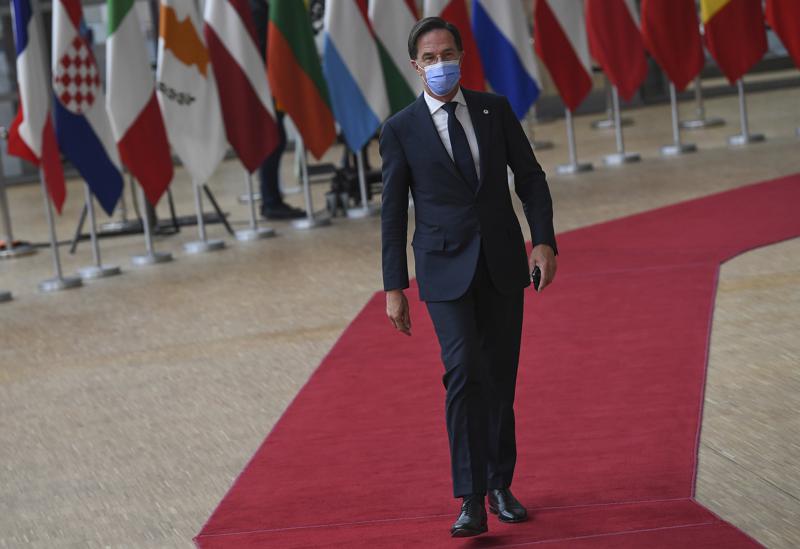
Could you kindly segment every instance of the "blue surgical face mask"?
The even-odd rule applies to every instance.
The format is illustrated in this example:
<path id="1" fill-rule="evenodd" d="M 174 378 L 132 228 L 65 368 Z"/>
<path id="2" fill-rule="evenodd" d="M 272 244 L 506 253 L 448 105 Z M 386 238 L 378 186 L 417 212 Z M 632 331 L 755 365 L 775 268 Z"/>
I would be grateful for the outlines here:
<path id="1" fill-rule="evenodd" d="M 425 74 L 425 79 L 430 90 L 437 96 L 443 96 L 448 94 L 458 84 L 461 75 L 460 70 L 460 60 L 454 60 L 452 61 L 442 61 L 424 68 Z"/>

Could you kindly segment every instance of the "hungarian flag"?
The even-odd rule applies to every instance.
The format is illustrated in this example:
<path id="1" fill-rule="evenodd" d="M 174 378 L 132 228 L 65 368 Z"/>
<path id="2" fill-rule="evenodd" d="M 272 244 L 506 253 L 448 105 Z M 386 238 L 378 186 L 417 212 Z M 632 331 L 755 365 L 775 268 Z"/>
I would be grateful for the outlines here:
<path id="1" fill-rule="evenodd" d="M 160 0 L 157 76 L 157 95 L 171 145 L 195 182 L 202 183 L 208 180 L 224 157 L 227 147 L 218 94 L 209 55 L 202 34 L 202 21 L 194 0 Z"/>
<path id="2" fill-rule="evenodd" d="M 647 67 L 644 45 L 639 30 L 638 17 L 633 0 L 586 0 L 586 14 L 590 51 L 623 99 L 630 100 L 646 77 Z"/>
<path id="3" fill-rule="evenodd" d="M 275 149 L 279 140 L 279 136 L 272 97 L 263 60 L 258 48 L 254 20 L 247 0 L 206 0 L 204 15 L 204 32 L 219 92 L 223 119 L 228 140 L 248 172 L 253 173 Z"/>
<path id="4" fill-rule="evenodd" d="M 702 21 L 705 28 L 705 39 L 709 51 L 731 84 L 736 82 L 762 58 L 767 49 L 767 44 L 761 0 L 700 0 Z"/>
<path id="5" fill-rule="evenodd" d="M 117 141 L 122 161 L 142 186 L 147 200 L 155 206 L 171 182 L 174 172 L 168 140 L 154 87 L 153 77 L 143 35 L 134 7 L 134 0 L 108 0 L 109 36 L 107 40 L 107 106 L 110 117 L 112 130 Z"/>
<path id="6" fill-rule="evenodd" d="M 87 42 L 79 33 L 80 23 L 83 17 L 80 0 L 57 0 L 53 2 L 52 26 L 53 30 L 52 83 L 55 96 L 53 115 L 56 134 L 61 151 L 77 169 L 106 213 L 111 215 L 122 193 L 123 183 L 119 153 L 112 131 L 106 108 L 105 98 L 100 78 L 100 70 Z"/>
<path id="7" fill-rule="evenodd" d="M 766 14 L 769 24 L 780 38 L 796 65 L 800 68 L 800 3 L 796 0 L 767 0 L 767 9 Z"/>
<path id="8" fill-rule="evenodd" d="M 271 0 L 270 4 L 267 55 L 268 76 L 275 99 L 289 115 L 300 133 L 307 148 L 318 160 L 336 140 L 336 131 L 327 86 L 322 74 L 321 64 L 314 40 L 311 20 L 303 0 Z"/>
<path id="9" fill-rule="evenodd" d="M 534 0 L 534 45 L 537 53 L 547 67 L 565 105 L 570 111 L 574 111 L 592 90 L 591 65 L 582 0 Z"/>
<path id="10" fill-rule="evenodd" d="M 383 76 L 378 48 L 368 21 L 367 0 L 327 0 L 325 5 L 323 70 L 329 86 L 334 114 L 350 150 L 357 151 L 364 147 L 377 131 L 380 125 L 390 113 L 390 108 Z"/>
<path id="11" fill-rule="evenodd" d="M 679 91 L 684 89 L 701 71 L 705 62 L 696 8 L 695 0 L 642 0 L 642 34 L 645 46 Z"/>
<path id="12" fill-rule="evenodd" d="M 408 35 L 418 19 L 416 7 L 413 0 L 369 0 L 368 12 L 377 43 L 392 114 L 397 112 L 412 102 L 422 91 L 422 81 L 411 65 L 408 55 Z"/>
<path id="13" fill-rule="evenodd" d="M 476 42 L 472 30 L 469 15 L 467 11 L 466 0 L 424 0 L 424 17 L 438 16 L 456 26 L 461 36 L 464 53 L 464 57 L 461 67 L 461 83 L 465 88 L 482 91 L 486 89 L 485 78 Z"/>
<path id="14" fill-rule="evenodd" d="M 47 81 L 45 66 L 45 43 L 42 36 L 40 14 L 34 14 L 30 0 L 12 0 L 13 23 L 16 53 L 17 78 L 19 85 L 19 110 L 9 130 L 8 145 L 8 153 L 26 160 L 41 167 L 47 190 L 56 209 L 60 214 L 67 194 L 57 141 L 50 113 L 51 89 Z"/>

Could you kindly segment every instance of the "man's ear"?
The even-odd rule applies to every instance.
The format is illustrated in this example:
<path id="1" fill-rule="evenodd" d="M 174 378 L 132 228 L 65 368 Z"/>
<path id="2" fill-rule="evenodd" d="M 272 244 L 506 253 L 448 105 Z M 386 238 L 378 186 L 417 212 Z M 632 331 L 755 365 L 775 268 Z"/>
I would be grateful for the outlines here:
<path id="1" fill-rule="evenodd" d="M 411 59 L 410 62 L 412 69 L 421 77 L 423 77 L 424 71 L 416 62 L 415 60 Z"/>

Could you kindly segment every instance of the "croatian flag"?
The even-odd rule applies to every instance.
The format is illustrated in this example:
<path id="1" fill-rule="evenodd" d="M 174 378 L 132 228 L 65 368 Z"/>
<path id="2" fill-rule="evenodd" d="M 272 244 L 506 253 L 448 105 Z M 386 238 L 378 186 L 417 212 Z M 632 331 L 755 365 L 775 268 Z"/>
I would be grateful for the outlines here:
<path id="1" fill-rule="evenodd" d="M 111 129 L 105 103 L 99 68 L 87 42 L 78 31 L 83 14 L 79 0 L 54 0 L 53 5 L 53 21 L 52 64 L 53 86 L 55 92 L 54 113 L 55 129 L 61 151 L 77 169 L 106 213 L 111 215 L 123 189 L 123 183 L 119 153 Z"/>
<path id="2" fill-rule="evenodd" d="M 323 71 L 328 83 L 334 115 L 351 150 L 357 151 L 364 147 L 390 112 L 389 103 L 378 48 L 368 19 L 367 0 L 328 0 L 325 6 Z"/>
<path id="3" fill-rule="evenodd" d="M 518 0 L 473 0 L 473 31 L 487 79 L 494 91 L 507 97 L 517 117 L 522 119 L 539 96 L 540 91 L 536 66 L 530 34 L 527 23 L 528 19 L 523 4 Z"/>
<path id="4" fill-rule="evenodd" d="M 10 128 L 8 140 L 8 153 L 41 166 L 48 192 L 57 210 L 60 214 L 67 193 L 55 134 L 50 113 L 50 93 L 44 63 L 44 42 L 41 35 L 41 28 L 33 13 L 29 0 L 12 0 L 13 18 L 16 52 L 16 66 L 18 75 L 20 103 L 17 115 Z"/>

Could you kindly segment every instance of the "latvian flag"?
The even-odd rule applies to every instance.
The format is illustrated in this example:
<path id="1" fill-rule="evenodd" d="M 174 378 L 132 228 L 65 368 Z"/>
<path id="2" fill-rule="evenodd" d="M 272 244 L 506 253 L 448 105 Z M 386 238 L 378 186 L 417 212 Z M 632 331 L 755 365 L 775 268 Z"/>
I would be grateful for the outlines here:
<path id="1" fill-rule="evenodd" d="M 55 92 L 54 115 L 56 133 L 61 151 L 77 169 L 89 186 L 106 213 L 111 214 L 121 194 L 123 184 L 117 147 L 112 135 L 105 104 L 98 65 L 85 40 L 78 31 L 83 14 L 79 0 L 54 0 L 53 5 L 53 46 L 52 64 L 53 86 Z"/>
<path id="2" fill-rule="evenodd" d="M 109 36 L 107 40 L 107 57 L 106 61 L 108 85 L 107 107 L 110 115 L 112 128 L 123 162 L 141 185 L 149 203 L 155 206 L 171 182 L 174 171 L 166 130 L 155 92 L 154 78 L 133 0 L 108 0 Z"/>
<path id="3" fill-rule="evenodd" d="M 41 166 L 47 188 L 56 209 L 60 214 L 66 195 L 64 179 L 55 133 L 50 115 L 50 86 L 48 85 L 44 63 L 44 43 L 42 39 L 40 25 L 33 13 L 30 0 L 12 0 L 13 18 L 16 52 L 16 64 L 18 76 L 20 101 L 17 115 L 11 126 L 8 141 L 8 153 Z"/>
<path id="4" fill-rule="evenodd" d="M 253 173 L 278 144 L 278 134 L 272 97 L 267 78 L 266 68 L 257 47 L 255 26 L 247 0 L 207 0 L 204 13 L 204 33 L 218 87 L 227 137 L 248 172 Z"/>

